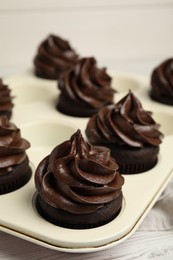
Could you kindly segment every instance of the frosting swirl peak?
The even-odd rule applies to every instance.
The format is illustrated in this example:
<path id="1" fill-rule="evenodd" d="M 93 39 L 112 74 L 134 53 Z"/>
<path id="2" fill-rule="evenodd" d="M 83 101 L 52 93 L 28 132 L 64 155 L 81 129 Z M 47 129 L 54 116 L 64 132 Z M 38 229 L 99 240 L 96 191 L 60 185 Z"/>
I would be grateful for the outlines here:
<path id="1" fill-rule="evenodd" d="M 17 165 L 24 161 L 27 155 L 26 156 L 25 150 L 29 148 L 30 146 L 29 142 L 21 137 L 20 130 L 13 123 L 9 122 L 6 116 L 1 116 L 0 119 L 0 175 L 2 175 L 11 171 L 13 166 Z"/>
<path id="2" fill-rule="evenodd" d="M 12 99 L 11 94 L 10 96 L 11 91 L 8 87 L 8 85 L 3 84 L 3 82 L 1 78 L 0 81 L 0 113 L 2 114 L 6 114 L 9 119 L 11 117 L 11 113 L 13 106 Z"/>
<path id="3" fill-rule="evenodd" d="M 151 116 L 151 112 L 145 111 L 141 103 L 130 90 L 129 93 L 116 104 L 104 107 L 96 114 L 91 117 L 88 123 L 86 130 L 86 134 L 91 143 L 95 144 L 106 143 L 114 143 L 120 145 L 126 145 L 134 147 L 142 147 L 147 144 L 157 146 L 161 143 L 161 139 L 162 135 L 159 130 L 159 126 L 154 120 Z"/>
<path id="4" fill-rule="evenodd" d="M 36 75 L 44 78 L 53 79 L 58 79 L 62 73 L 63 73 L 69 70 L 70 68 L 74 66 L 78 59 L 78 56 L 75 51 L 70 45 L 68 41 L 57 36 L 53 35 L 49 35 L 39 46 L 37 54 L 34 59 L 35 71 Z"/>
<path id="5" fill-rule="evenodd" d="M 110 150 L 104 147 L 94 147 L 85 142 L 79 129 L 70 139 L 55 147 L 49 156 L 43 159 L 36 170 L 35 177 L 36 188 L 38 192 L 48 204 L 56 208 L 59 208 L 75 214 L 84 214 L 93 212 L 102 207 L 103 207 L 104 203 L 107 203 L 115 199 L 121 192 L 121 188 L 124 182 L 123 177 L 117 172 L 118 167 L 114 159 L 110 155 Z"/>
<path id="6" fill-rule="evenodd" d="M 115 91 L 111 87 L 111 83 L 112 79 L 106 72 L 106 68 L 101 68 L 101 69 L 97 67 L 96 60 L 92 57 L 88 58 L 81 58 L 78 62 L 69 72 L 65 74 L 60 78 L 58 86 L 61 92 L 59 99 L 59 103 L 57 107 L 64 107 L 60 110 L 65 110 L 69 103 L 71 107 L 69 110 L 73 111 L 74 109 L 83 111 L 83 114 L 86 114 L 87 117 L 93 114 L 99 110 L 102 107 L 113 102 L 113 99 Z M 65 101 L 66 105 L 63 105 Z"/>
<path id="7" fill-rule="evenodd" d="M 171 58 L 166 60 L 156 67 L 152 73 L 151 78 L 151 97 L 156 100 L 167 104 L 173 105 L 173 58 Z"/>

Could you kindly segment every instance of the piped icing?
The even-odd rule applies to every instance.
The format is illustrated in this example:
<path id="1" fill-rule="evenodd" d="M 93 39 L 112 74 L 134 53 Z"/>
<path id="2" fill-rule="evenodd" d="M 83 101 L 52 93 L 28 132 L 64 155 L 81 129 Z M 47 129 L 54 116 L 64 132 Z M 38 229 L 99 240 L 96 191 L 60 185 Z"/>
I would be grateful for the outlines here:
<path id="1" fill-rule="evenodd" d="M 39 45 L 37 53 L 34 59 L 35 71 L 36 74 L 41 77 L 41 76 L 46 78 L 53 79 L 58 79 L 61 75 L 61 74 L 66 72 L 67 71 L 76 64 L 76 63 L 78 59 L 78 55 L 75 51 L 70 45 L 68 41 L 57 36 L 51 34 Z"/>
<path id="2" fill-rule="evenodd" d="M 0 175 L 3 175 L 13 170 L 13 166 L 18 165 L 25 160 L 26 156 L 27 156 L 25 150 L 29 148 L 30 147 L 30 143 L 26 140 L 21 137 L 20 129 L 17 128 L 16 125 L 10 122 L 9 121 L 6 116 L 1 116 L 0 119 Z"/>
<path id="3" fill-rule="evenodd" d="M 63 75 L 59 81 L 58 87 L 60 90 L 62 95 L 72 102 L 77 105 L 85 105 L 90 107 L 94 109 L 99 109 L 105 105 L 112 103 L 115 91 L 111 87 L 112 78 L 106 73 L 106 68 L 98 68 L 95 58 L 91 57 L 89 58 L 84 58 L 80 59 L 76 65 L 67 73 Z"/>
<path id="4" fill-rule="evenodd" d="M 11 92 L 11 91 L 8 86 L 9 85 L 4 84 L 2 79 L 0 79 L 0 112 L 7 111 L 11 111 L 13 107 Z"/>
<path id="5" fill-rule="evenodd" d="M 120 145 L 125 145 L 133 147 L 142 147 L 146 145 L 158 146 L 161 142 L 162 133 L 159 130 L 159 124 L 156 123 L 152 117 L 152 113 L 143 109 L 142 105 L 138 98 L 130 91 L 125 97 L 124 97 L 116 104 L 107 106 L 103 108 L 96 114 L 92 116 L 88 122 L 86 129 L 86 134 L 89 141 L 93 144 L 104 144 L 114 143 Z"/>
<path id="6" fill-rule="evenodd" d="M 170 100 L 171 98 L 172 102 L 171 102 L 173 105 L 173 58 L 171 58 L 166 60 L 156 67 L 152 73 L 151 78 L 151 84 L 152 88 L 151 91 L 152 96 L 156 98 L 156 99 L 165 98 Z"/>
<path id="7" fill-rule="evenodd" d="M 84 214 L 94 212 L 103 207 L 105 203 L 112 201 L 118 197 L 121 192 L 121 188 L 124 182 L 124 178 L 118 173 L 118 166 L 114 159 L 110 155 L 110 149 L 103 147 L 94 147 L 85 142 L 81 134 L 80 130 L 72 135 L 70 139 L 55 147 L 51 153 L 41 161 L 36 170 L 35 177 L 35 182 L 38 193 L 47 203 L 55 208 L 59 208 L 71 213 L 78 214 Z"/>

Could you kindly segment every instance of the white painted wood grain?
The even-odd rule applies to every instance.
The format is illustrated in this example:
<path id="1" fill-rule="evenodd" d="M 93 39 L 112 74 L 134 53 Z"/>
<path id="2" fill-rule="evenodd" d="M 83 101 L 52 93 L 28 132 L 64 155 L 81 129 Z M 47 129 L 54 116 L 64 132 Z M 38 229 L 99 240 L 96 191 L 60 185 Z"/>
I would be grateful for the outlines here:
<path id="1" fill-rule="evenodd" d="M 110 7 L 128 7 L 133 6 L 138 7 L 140 8 L 149 6 L 150 7 L 155 7 L 156 5 L 162 7 L 166 5 L 171 5 L 173 0 L 119 0 L 68 0 L 38 0 L 36 1 L 32 0 L 28 1 L 24 0 L 0 0 L 0 10 L 8 11 L 15 10 L 23 10 L 36 9 L 59 8 L 87 8 L 85 7 L 93 8 L 95 7 L 100 8 L 105 7 L 103 8 Z"/>
<path id="2" fill-rule="evenodd" d="M 86 1 L 73 0 L 69 1 L 44 1 L 0 0 L 0 33 L 1 37 L 0 46 L 0 67 L 10 68 L 13 67 L 27 67 L 32 65 L 32 60 L 36 52 L 38 44 L 51 33 L 59 35 L 69 40 L 71 43 L 82 56 L 89 56 L 93 55 L 104 65 L 114 64 L 118 67 L 119 64 L 132 62 L 159 61 L 165 58 L 172 56 L 173 35 L 172 31 L 173 19 L 173 1 L 169 1 L 157 0 L 153 1 L 145 0 L 139 1 L 135 0 L 123 1 L 118 0 Z"/>
<path id="3" fill-rule="evenodd" d="M 0 259 L 5 260 L 15 260 L 13 259 L 22 260 L 36 260 L 40 259 L 42 260 L 46 259 L 53 260 L 58 259 L 69 260 L 116 260 L 125 260 L 136 259 L 140 260 L 155 259 L 162 260 L 173 259 L 173 231 L 161 232 L 143 232 L 137 231 L 133 236 L 121 244 L 106 250 L 85 254 L 70 254 L 48 249 L 31 243 L 1 232 L 0 233 Z"/>

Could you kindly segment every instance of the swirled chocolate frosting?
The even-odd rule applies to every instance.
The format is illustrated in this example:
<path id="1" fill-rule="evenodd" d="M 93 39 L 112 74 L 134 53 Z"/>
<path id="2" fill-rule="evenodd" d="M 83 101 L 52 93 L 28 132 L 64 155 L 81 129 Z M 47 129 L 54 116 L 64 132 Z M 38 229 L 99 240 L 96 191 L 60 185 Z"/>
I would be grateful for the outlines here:
<path id="1" fill-rule="evenodd" d="M 37 53 L 34 59 L 35 73 L 38 76 L 49 79 L 58 79 L 61 74 L 67 71 L 76 64 L 77 60 L 78 60 L 78 56 L 74 49 L 73 50 L 68 41 L 57 36 L 53 35 L 50 35 L 39 45 Z"/>
<path id="2" fill-rule="evenodd" d="M 21 137 L 21 135 L 20 131 L 16 126 L 16 125 L 10 122 L 9 121 L 6 116 L 1 116 L 0 119 L 0 175 L 3 175 L 13 170 L 13 166 L 18 165 L 24 161 L 27 155 L 26 154 L 25 150 L 29 148 L 30 146 L 29 142 Z"/>
<path id="3" fill-rule="evenodd" d="M 38 193 L 47 203 L 55 208 L 62 209 L 68 212 L 76 214 L 82 214 L 94 212 L 98 209 L 104 206 L 104 204 L 114 200 L 114 199 L 118 197 L 121 192 L 121 188 L 124 182 L 124 178 L 118 173 L 118 167 L 114 159 L 110 155 L 110 150 L 104 147 L 97 148 L 92 146 L 85 142 L 79 129 L 70 139 L 55 147 L 51 153 L 51 154 L 44 158 L 38 166 L 35 175 L 35 182 Z"/>
<path id="4" fill-rule="evenodd" d="M 111 87 L 111 78 L 106 72 L 106 68 L 98 68 L 96 61 L 93 57 L 88 58 L 82 58 L 69 72 L 63 75 L 59 81 L 59 85 L 58 86 L 61 92 L 60 99 L 63 97 L 65 99 L 72 104 L 72 103 L 77 106 L 79 111 L 81 107 L 89 108 L 93 109 L 93 111 L 97 110 L 104 106 L 113 102 L 114 92 L 115 92 Z M 73 110 L 73 107 L 70 108 Z"/>
<path id="5" fill-rule="evenodd" d="M 155 68 L 151 76 L 151 95 L 154 99 L 163 103 L 172 104 L 173 106 L 173 58 L 169 59 L 168 59 Z"/>
<path id="6" fill-rule="evenodd" d="M 11 94 L 10 96 L 11 91 L 8 86 L 8 85 L 3 84 L 3 82 L 1 78 L 0 81 L 0 113 L 4 113 L 9 112 L 11 113 L 13 106 L 12 99 Z"/>
<path id="7" fill-rule="evenodd" d="M 158 130 L 159 126 L 154 120 L 151 115 L 152 113 L 144 110 L 141 103 L 133 93 L 130 90 L 129 93 L 116 104 L 104 107 L 96 114 L 91 117 L 87 125 L 86 132 L 89 141 L 93 144 L 108 143 L 106 144 L 114 143 L 120 145 L 125 145 L 133 147 L 142 147 L 145 145 L 149 145 L 158 146 L 161 142 L 162 133 Z"/>

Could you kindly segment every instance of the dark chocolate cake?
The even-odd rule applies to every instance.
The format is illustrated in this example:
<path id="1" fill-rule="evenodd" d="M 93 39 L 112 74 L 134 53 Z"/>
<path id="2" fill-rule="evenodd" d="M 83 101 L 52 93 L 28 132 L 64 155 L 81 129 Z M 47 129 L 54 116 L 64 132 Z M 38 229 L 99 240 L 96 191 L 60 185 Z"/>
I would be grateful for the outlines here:
<path id="1" fill-rule="evenodd" d="M 169 105 L 173 105 L 173 58 L 171 58 L 166 60 L 157 66 L 152 73 L 151 78 L 151 89 L 150 94 L 152 99 L 160 103 L 166 104 Z"/>
<path id="2" fill-rule="evenodd" d="M 110 155 L 110 149 L 103 147 L 94 147 L 85 142 L 79 130 L 70 138 L 70 139 L 55 147 L 51 153 L 41 161 L 36 170 L 35 177 L 35 181 L 37 192 L 36 207 L 41 216 L 51 223 L 68 228 L 83 229 L 96 227 L 107 223 L 115 218 L 120 212 L 122 205 L 122 186 L 124 182 L 124 178 L 118 173 L 118 166 L 115 160 Z"/>
<path id="3" fill-rule="evenodd" d="M 28 182 L 31 176 L 31 170 L 29 166 L 29 160 L 25 150 L 29 148 L 30 146 L 29 142 L 21 137 L 20 131 L 13 123 L 9 122 L 7 116 L 1 116 L 0 119 L 0 194 L 5 194 L 13 191 L 18 189 Z"/>
<path id="4" fill-rule="evenodd" d="M 76 64 L 76 63 L 78 59 L 78 55 L 75 51 L 70 45 L 68 41 L 59 37 L 60 36 L 53 35 L 49 35 L 44 41 L 40 43 L 37 53 L 34 59 L 34 69 L 36 76 L 47 79 L 58 79 L 61 75 L 67 71 Z"/>
<path id="5" fill-rule="evenodd" d="M 158 158 L 159 149 L 159 145 L 161 142 L 162 133 L 158 130 L 160 126 L 153 120 L 151 116 L 151 112 L 145 111 L 142 106 L 140 102 L 130 90 L 129 93 L 116 104 L 104 107 L 96 114 L 91 117 L 87 125 L 86 130 L 86 135 L 90 143 L 94 145 L 98 145 L 105 146 L 111 149 L 111 154 L 116 160 L 119 166 L 120 173 L 125 174 L 131 174 L 143 172 L 148 170 L 155 166 L 157 162 Z"/>
<path id="6" fill-rule="evenodd" d="M 1 78 L 0 81 L 0 116 L 2 116 L 6 115 L 8 119 L 10 119 L 12 115 L 12 109 L 14 105 L 13 104 L 12 100 L 11 91 L 8 86 L 9 85 L 4 84 Z"/>
<path id="7" fill-rule="evenodd" d="M 92 57 L 90 58 L 84 58 L 78 61 L 78 63 L 67 73 L 63 75 L 59 81 L 58 86 L 60 90 L 60 94 L 58 100 L 57 109 L 64 114 L 76 117 L 88 117 L 96 113 L 99 109 L 108 104 L 113 103 L 113 100 L 115 91 L 111 87 L 111 78 L 106 72 L 105 68 L 100 69 L 97 66 L 96 60 Z"/>

